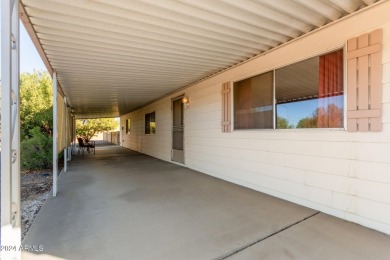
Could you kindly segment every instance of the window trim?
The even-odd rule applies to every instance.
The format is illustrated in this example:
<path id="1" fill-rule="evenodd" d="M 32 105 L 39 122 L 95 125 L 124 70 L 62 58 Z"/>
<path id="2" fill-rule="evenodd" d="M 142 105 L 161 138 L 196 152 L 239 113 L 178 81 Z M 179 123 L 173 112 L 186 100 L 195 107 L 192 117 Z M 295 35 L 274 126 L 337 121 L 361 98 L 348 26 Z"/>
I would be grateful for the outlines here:
<path id="1" fill-rule="evenodd" d="M 347 53 L 347 43 L 343 43 L 342 45 L 322 52 L 315 53 L 311 56 L 300 59 L 295 60 L 279 66 L 277 66 L 272 69 L 265 69 L 264 71 L 258 72 L 250 76 L 243 77 L 235 80 L 230 81 L 232 85 L 231 96 L 232 100 L 231 111 L 232 115 L 231 120 L 232 128 L 232 132 L 237 131 L 301 131 L 340 131 L 346 131 L 347 107 L 346 108 L 347 96 L 347 61 L 346 57 Z M 277 69 L 280 69 L 311 58 L 317 57 L 340 50 L 341 48 L 343 51 L 343 99 L 344 103 L 343 110 L 343 126 L 338 128 L 304 128 L 280 129 L 276 128 L 276 89 L 275 83 L 276 77 L 275 77 Z M 266 73 L 271 71 L 273 72 L 273 128 L 263 129 L 259 128 L 245 129 L 236 129 L 234 126 L 234 113 L 235 109 L 234 104 L 234 87 L 235 83 Z"/>
<path id="2" fill-rule="evenodd" d="M 276 86 L 275 88 L 276 80 L 275 78 L 276 74 L 276 69 L 274 69 L 273 72 L 273 101 L 272 99 L 273 105 L 272 103 L 273 107 L 273 130 L 275 130 L 277 125 L 276 112 Z"/>

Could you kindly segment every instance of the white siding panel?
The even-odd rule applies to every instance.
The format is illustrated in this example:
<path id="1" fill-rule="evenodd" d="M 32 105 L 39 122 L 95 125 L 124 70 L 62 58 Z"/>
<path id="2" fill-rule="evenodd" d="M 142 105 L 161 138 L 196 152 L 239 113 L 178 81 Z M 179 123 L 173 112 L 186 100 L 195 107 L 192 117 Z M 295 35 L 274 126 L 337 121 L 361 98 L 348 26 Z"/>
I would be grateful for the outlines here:
<path id="1" fill-rule="evenodd" d="M 334 207 L 343 211 L 364 217 L 384 223 L 387 223 L 390 218 L 390 205 L 388 204 L 360 198 L 356 196 L 347 195 L 335 192 L 334 191 L 333 198 L 333 205 Z"/>
<path id="2" fill-rule="evenodd" d="M 386 84 L 389 83 L 390 83 L 390 73 L 388 73 L 390 70 L 390 63 L 386 63 L 382 65 L 382 83 Z"/>
<path id="3" fill-rule="evenodd" d="M 204 152 L 188 152 L 188 156 L 204 161 L 209 161 L 208 158 L 213 155 L 213 162 L 211 163 L 217 164 L 224 165 L 228 167 L 247 172 L 268 176 L 274 178 L 300 183 L 304 183 L 305 179 L 305 171 L 301 169 L 285 167 L 285 166 L 274 164 L 270 164 L 266 162 L 260 162 L 256 160 L 251 160 L 239 158 L 235 158 L 234 156 L 215 156 L 216 153 L 212 151 L 208 153 Z"/>
<path id="4" fill-rule="evenodd" d="M 120 116 L 123 127 L 125 119 L 130 117 L 132 121 L 131 135 L 124 135 L 124 146 L 156 157 L 167 161 L 171 161 L 172 125 L 171 99 L 185 94 L 191 102 L 184 112 L 185 129 L 184 134 L 185 161 L 187 167 L 275 196 L 337 216 L 390 234 L 390 47 L 390 22 L 379 25 L 377 12 L 384 12 L 374 8 L 287 44 L 274 51 L 233 68 L 128 114 Z M 273 69 L 342 47 L 349 38 L 377 29 L 383 28 L 383 108 L 383 131 L 376 133 L 349 133 L 342 129 L 294 129 L 262 130 L 237 130 L 230 133 L 221 133 L 221 84 L 228 81 L 235 81 Z M 144 133 L 144 114 L 156 110 L 156 135 L 147 137 Z M 388 12 L 390 14 L 390 5 L 386 5 Z"/>
<path id="5" fill-rule="evenodd" d="M 198 122 L 209 121 L 219 125 L 221 124 L 220 119 L 221 121 L 221 112 L 219 111 L 216 111 L 212 112 L 207 112 L 200 114 L 195 114 L 191 116 L 191 122 Z"/>
<path id="6" fill-rule="evenodd" d="M 386 222 L 382 222 L 374 220 L 364 216 L 352 213 L 346 212 L 344 212 L 342 216 L 338 216 L 352 222 L 359 223 L 365 223 L 365 225 L 373 229 L 381 231 L 385 233 L 390 234 L 390 225 Z M 383 208 L 383 210 L 387 211 L 390 209 L 388 208 Z M 336 214 L 333 215 L 337 216 L 338 211 L 335 211 Z"/>
<path id="7" fill-rule="evenodd" d="M 201 106 L 196 106 L 196 103 L 195 105 L 190 107 L 186 110 L 186 114 L 189 115 L 193 115 L 206 113 L 211 112 L 217 112 L 221 113 L 221 104 L 218 102 L 210 102 L 209 104 Z"/>
<path id="8" fill-rule="evenodd" d="M 390 83 L 385 83 L 387 84 L 383 84 L 383 101 L 384 105 L 386 103 L 390 103 Z"/>
<path id="9" fill-rule="evenodd" d="M 382 106 L 382 122 L 387 123 L 389 123 L 390 121 L 390 103 L 384 103 Z"/>
<path id="10" fill-rule="evenodd" d="M 330 190 L 330 191 L 363 198 L 385 203 L 390 204 L 390 184 L 386 183 L 369 181 L 360 179 L 340 176 L 311 172 L 307 173 L 306 181 L 307 185 Z"/>
<path id="11" fill-rule="evenodd" d="M 382 42 L 385 43 L 390 43 L 390 23 L 387 23 L 382 26 L 383 30 L 382 37 Z"/>
<path id="12" fill-rule="evenodd" d="M 344 176 L 348 175 L 348 171 L 350 167 L 351 160 L 347 160 L 343 159 L 322 157 L 309 156 L 305 156 L 293 154 L 291 154 L 284 157 L 284 162 L 286 166 L 295 167 L 301 168 L 307 171 L 316 171 L 321 173 Z"/>
<path id="13" fill-rule="evenodd" d="M 361 161 L 353 161 L 350 165 L 350 167 L 348 173 L 349 176 L 364 180 L 369 180 L 389 184 L 390 182 L 390 165 L 386 163 L 381 163 Z"/>
<path id="14" fill-rule="evenodd" d="M 304 198 L 310 201 L 319 202 L 324 205 L 330 205 L 331 203 L 332 193 L 323 189 L 308 186 L 302 183 L 294 182 L 272 177 L 265 175 L 243 170 L 236 167 L 231 167 L 232 164 L 226 165 L 227 162 L 210 163 L 198 156 L 193 156 L 190 162 L 199 165 L 203 172 L 214 173 L 218 177 L 223 177 L 228 180 L 236 180 L 243 183 L 247 182 L 250 183 L 254 183 L 261 189 L 268 189 L 276 192 L 283 193 L 287 189 L 289 190 L 289 194 L 297 198 Z"/>
<path id="15" fill-rule="evenodd" d="M 209 121 L 195 122 L 189 121 L 185 121 L 185 128 L 186 132 L 188 128 L 188 130 L 199 130 L 216 129 L 221 129 L 221 125 L 216 123 L 213 121 L 214 124 L 210 124 L 210 122 Z M 186 117 L 186 114 L 185 115 Z"/>
<path id="16" fill-rule="evenodd" d="M 389 154 L 390 148 L 390 143 L 388 139 L 388 142 L 380 143 L 355 143 L 354 145 L 353 156 L 356 158 L 352 158 L 358 160 L 370 161 L 375 162 L 386 163 L 390 164 L 390 158 Z"/>
<path id="17" fill-rule="evenodd" d="M 281 140 L 279 141 L 290 140 L 315 141 L 323 141 L 325 140 L 329 142 L 338 142 L 353 141 L 353 135 L 345 135 L 345 130 L 335 129 L 277 129 L 275 130 L 236 130 L 231 134 L 236 138 L 254 139 L 275 140 Z"/>
<path id="18" fill-rule="evenodd" d="M 220 89 L 221 91 L 221 85 L 217 84 L 219 85 L 211 86 L 205 86 L 200 89 L 196 91 L 188 91 L 188 95 L 191 95 L 191 100 L 189 101 L 192 101 L 192 99 L 197 101 L 204 102 L 204 98 L 209 98 L 213 99 L 217 98 L 217 94 Z"/>
<path id="19" fill-rule="evenodd" d="M 210 128 L 211 125 L 210 124 L 206 125 L 208 126 L 207 129 L 198 129 L 190 127 L 187 127 L 186 136 L 189 137 L 201 137 L 208 134 L 208 135 L 213 136 L 219 136 L 221 131 L 221 127 L 215 128 Z M 188 126 L 188 124 L 186 125 Z"/>
<path id="20" fill-rule="evenodd" d="M 382 47 L 382 63 L 385 64 L 390 63 L 390 42 L 383 44 Z"/>
<path id="21" fill-rule="evenodd" d="M 349 158 L 350 153 L 352 148 L 350 143 L 346 142 L 317 141 L 317 142 L 310 141 L 292 140 L 285 141 L 277 140 L 268 141 L 268 150 L 276 152 L 283 152 L 291 154 L 310 155 L 315 156 L 335 158 Z"/>

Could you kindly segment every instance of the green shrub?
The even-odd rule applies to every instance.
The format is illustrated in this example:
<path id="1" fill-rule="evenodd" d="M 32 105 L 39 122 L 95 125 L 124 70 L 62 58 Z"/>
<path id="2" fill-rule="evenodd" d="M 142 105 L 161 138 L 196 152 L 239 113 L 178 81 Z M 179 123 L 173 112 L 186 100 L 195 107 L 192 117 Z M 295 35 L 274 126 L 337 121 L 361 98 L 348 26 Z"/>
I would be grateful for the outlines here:
<path id="1" fill-rule="evenodd" d="M 29 131 L 29 137 L 25 137 L 21 142 L 21 166 L 23 170 L 44 169 L 51 168 L 52 164 L 52 137 L 41 131 L 40 127 L 36 126 Z"/>

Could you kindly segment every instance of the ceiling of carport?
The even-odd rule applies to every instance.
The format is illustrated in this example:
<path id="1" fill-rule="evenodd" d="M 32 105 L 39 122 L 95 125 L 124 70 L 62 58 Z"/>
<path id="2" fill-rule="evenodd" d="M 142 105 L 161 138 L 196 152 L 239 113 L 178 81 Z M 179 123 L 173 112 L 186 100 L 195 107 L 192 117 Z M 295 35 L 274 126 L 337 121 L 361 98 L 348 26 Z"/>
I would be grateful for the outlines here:
<path id="1" fill-rule="evenodd" d="M 176 90 L 244 61 L 376 2 L 375 0 L 136 0 L 22 0 L 23 9 L 29 19 L 26 25 L 31 27 L 30 34 L 35 44 L 39 47 L 51 70 L 56 70 L 59 82 L 77 117 L 111 117 L 123 114 Z"/>

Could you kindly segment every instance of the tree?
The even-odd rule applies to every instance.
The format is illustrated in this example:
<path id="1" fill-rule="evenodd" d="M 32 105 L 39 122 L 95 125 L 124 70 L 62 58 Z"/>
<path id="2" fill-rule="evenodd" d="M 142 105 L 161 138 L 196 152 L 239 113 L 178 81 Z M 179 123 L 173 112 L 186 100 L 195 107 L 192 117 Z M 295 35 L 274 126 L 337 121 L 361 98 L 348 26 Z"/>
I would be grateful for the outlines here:
<path id="1" fill-rule="evenodd" d="M 118 122 L 114 121 L 116 120 L 112 118 L 101 118 L 99 119 L 90 119 L 76 120 L 76 134 L 77 136 L 82 138 L 87 141 L 88 141 L 97 134 L 105 131 L 109 131 L 113 130 L 118 127 Z"/>
<path id="2" fill-rule="evenodd" d="M 297 128 L 317 128 L 317 125 L 318 117 L 316 113 L 317 112 L 315 112 L 312 117 L 307 117 L 300 120 L 297 124 Z"/>
<path id="3" fill-rule="evenodd" d="M 32 73 L 22 73 L 20 77 L 20 112 L 21 134 L 21 139 L 32 136 L 30 130 L 35 127 L 39 127 L 44 132 L 48 135 L 52 135 L 52 124 L 53 120 L 52 109 L 52 81 L 50 76 L 47 72 L 35 71 Z"/>
<path id="4" fill-rule="evenodd" d="M 21 163 L 22 169 L 27 169 L 31 170 L 36 169 L 46 169 L 51 167 L 52 163 L 52 137 L 41 131 L 41 129 L 37 126 L 29 131 L 29 137 L 25 137 L 25 138 L 21 143 Z"/>
<path id="5" fill-rule="evenodd" d="M 51 168 L 52 150 L 52 81 L 49 74 L 47 72 L 39 71 L 35 71 L 32 73 L 22 73 L 20 77 L 20 115 L 21 149 L 21 165 L 24 170 Z"/>
<path id="6" fill-rule="evenodd" d="M 343 117 L 344 119 L 343 111 L 341 108 L 334 104 L 329 104 L 326 109 L 322 107 L 318 109 L 318 127 L 321 128 L 325 128 L 329 127 L 331 128 L 338 127 L 342 127 L 343 125 Z"/>
<path id="7" fill-rule="evenodd" d="M 297 128 L 325 128 L 342 127 L 343 117 L 343 112 L 342 108 L 339 107 L 334 104 L 330 104 L 326 107 L 321 107 L 317 108 L 311 117 L 307 117 L 300 120 L 297 125 Z"/>
<path id="8" fill-rule="evenodd" d="M 289 124 L 289 121 L 285 118 L 277 116 L 277 129 L 289 129 L 293 128 L 293 125 Z"/>

